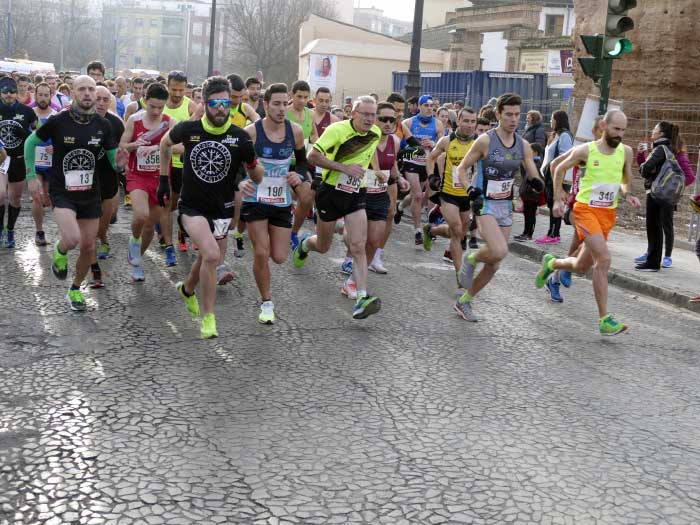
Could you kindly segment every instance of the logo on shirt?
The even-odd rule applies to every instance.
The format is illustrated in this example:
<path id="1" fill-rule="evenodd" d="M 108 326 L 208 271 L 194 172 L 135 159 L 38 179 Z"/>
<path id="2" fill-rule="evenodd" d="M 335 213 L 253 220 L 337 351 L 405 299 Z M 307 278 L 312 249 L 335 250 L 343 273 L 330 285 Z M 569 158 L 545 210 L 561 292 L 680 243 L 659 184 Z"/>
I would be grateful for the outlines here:
<path id="1" fill-rule="evenodd" d="M 75 142 L 75 138 L 71 136 L 64 136 L 63 140 L 64 142 L 64 144 L 74 144 Z"/>
<path id="2" fill-rule="evenodd" d="M 101 138 L 95 137 L 91 137 L 91 138 L 88 142 L 88 146 L 100 145 L 101 143 Z"/>
<path id="3" fill-rule="evenodd" d="M 229 135 L 225 135 L 227 136 L 222 140 L 221 141 L 222 144 L 226 144 L 233 145 L 238 143 L 238 139 L 237 137 L 233 137 Z"/>
<path id="4" fill-rule="evenodd" d="M 20 114 L 16 114 L 13 118 L 13 120 L 18 121 L 24 121 L 24 115 Z"/>
<path id="5" fill-rule="evenodd" d="M 490 153 L 488 155 L 488 160 L 492 162 L 504 162 L 505 158 L 506 158 L 503 152 L 499 149 L 495 149 Z"/>
<path id="6" fill-rule="evenodd" d="M 273 151 L 271 147 L 263 147 L 263 155 L 265 156 L 271 156 Z"/>
<path id="7" fill-rule="evenodd" d="M 598 160 L 594 160 L 593 165 L 595 167 L 599 167 L 600 165 L 600 164 Z"/>
<path id="8" fill-rule="evenodd" d="M 226 177 L 230 168 L 232 160 L 230 150 L 218 141 L 206 141 L 198 144 L 194 147 L 190 155 L 190 159 L 193 170 L 196 176 L 204 182 L 212 184 L 220 181 Z"/>
<path id="9" fill-rule="evenodd" d="M 13 149 L 19 147 L 22 142 L 21 136 L 24 128 L 17 122 L 13 120 L 4 120 L 0 122 L 0 139 L 7 149 Z"/>
<path id="10" fill-rule="evenodd" d="M 93 171 L 95 167 L 95 157 L 92 152 L 86 149 L 79 148 L 71 151 L 63 158 L 63 169 L 64 173 L 71 171 Z"/>

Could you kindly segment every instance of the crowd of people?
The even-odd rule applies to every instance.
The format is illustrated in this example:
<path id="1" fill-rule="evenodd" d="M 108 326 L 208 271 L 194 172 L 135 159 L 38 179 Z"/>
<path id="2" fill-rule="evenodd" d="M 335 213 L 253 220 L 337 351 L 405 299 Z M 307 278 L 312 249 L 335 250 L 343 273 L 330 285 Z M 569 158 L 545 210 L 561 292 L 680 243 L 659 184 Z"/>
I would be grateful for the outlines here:
<path id="1" fill-rule="evenodd" d="M 387 274 L 383 256 L 395 226 L 410 209 L 415 244 L 430 252 L 437 237 L 450 239 L 442 258 L 453 265 L 460 296 L 452 307 L 464 321 L 477 321 L 474 305 L 508 253 L 517 186 L 526 225 L 516 241 L 532 241 L 538 207 L 546 203 L 550 211 L 550 231 L 535 243 L 558 244 L 562 219 L 576 230 L 567 259 L 546 255 L 534 282 L 538 288 L 546 287 L 553 301 L 562 302 L 560 286 L 571 286 L 571 275 L 592 269 L 601 335 L 624 333 L 628 326 L 614 319 L 607 307 L 607 274 L 611 264 L 606 242 L 621 199 L 636 208 L 642 203 L 629 193 L 634 154 L 622 141 L 628 124 L 624 112 L 613 110 L 595 120 L 594 141 L 575 147 L 566 112 L 553 112 L 549 137 L 539 112 L 529 111 L 525 132 L 519 134 L 522 100 L 516 93 L 505 93 L 478 110 L 460 101 L 443 105 L 428 94 L 407 100 L 395 92 L 384 101 L 375 95 L 362 96 L 342 107 L 333 106 L 332 92 L 322 87 L 313 92 L 307 82 L 264 84 L 256 77 L 214 76 L 195 87 L 180 70 L 161 78 L 107 78 L 101 62 L 90 62 L 86 75 L 5 75 L 0 78 L 0 230 L 5 247 L 15 247 L 15 229 L 25 185 L 31 193 L 36 245 L 47 245 L 43 211 L 50 206 L 60 235 L 53 242 L 52 272 L 59 279 L 68 279 L 70 250 L 79 251 L 66 301 L 72 310 L 85 311 L 84 280 L 92 290 L 105 287 L 100 261 L 110 256 L 109 226 L 115 222 L 122 198 L 132 209 L 127 258 L 134 283 L 147 280 L 143 254 L 155 240 L 163 250 L 163 265 L 177 266 L 176 250 L 197 252 L 195 262 L 176 290 L 192 318 L 201 318 L 201 336 L 207 338 L 218 336 L 215 313 L 216 287 L 234 279 L 226 260 L 229 231 L 235 240 L 234 256 L 244 255 L 243 234 L 249 237 L 253 253 L 253 272 L 260 295 L 259 323 L 275 323 L 270 266 L 291 260 L 296 269 L 329 250 L 338 235 L 347 251 L 340 270 L 347 275 L 340 292 L 353 300 L 352 318 L 363 319 L 381 311 L 381 298 L 369 293 L 369 273 Z M 649 249 L 639 260 L 639 270 L 652 271 L 670 265 L 673 211 L 647 197 Z M 670 152 L 684 167 L 688 165 L 677 126 L 663 122 L 654 130 L 653 147 L 639 150 L 642 177 L 652 182 Z M 666 259 L 660 260 L 664 234 L 666 238 Z"/>

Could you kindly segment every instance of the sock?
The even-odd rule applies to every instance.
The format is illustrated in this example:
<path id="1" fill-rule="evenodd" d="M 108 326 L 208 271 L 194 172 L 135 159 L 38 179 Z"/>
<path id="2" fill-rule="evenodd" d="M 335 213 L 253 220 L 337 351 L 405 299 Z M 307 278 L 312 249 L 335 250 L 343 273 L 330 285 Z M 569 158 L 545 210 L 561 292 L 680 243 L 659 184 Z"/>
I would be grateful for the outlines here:
<path id="1" fill-rule="evenodd" d="M 141 237 L 137 238 L 136 239 L 133 235 L 130 237 L 130 241 L 135 243 L 137 244 L 141 244 Z"/>
<path id="2" fill-rule="evenodd" d="M 459 302 L 460 304 L 464 304 L 465 303 L 470 302 L 473 300 L 473 296 L 467 291 L 465 291 L 465 293 L 460 297 Z"/>
<path id="3" fill-rule="evenodd" d="M 352 262 L 353 258 L 349 256 L 346 256 L 344 259 L 344 263 Z"/>
<path id="4" fill-rule="evenodd" d="M 62 255 L 66 255 L 68 253 L 66 252 L 62 252 L 59 247 L 60 245 L 60 241 L 57 240 L 55 244 L 55 250 L 58 254 Z"/>
<path id="5" fill-rule="evenodd" d="M 100 272 L 101 270 L 99 263 L 93 263 L 91 266 L 91 271 L 94 272 Z"/>
<path id="6" fill-rule="evenodd" d="M 363 298 L 367 297 L 367 291 L 365 290 L 358 290 L 357 295 L 358 301 L 362 299 Z"/>
<path id="7" fill-rule="evenodd" d="M 74 284 L 72 286 L 71 284 L 70 290 L 72 291 L 81 289 L 80 288 L 80 287 Z"/>
<path id="8" fill-rule="evenodd" d="M 476 266 L 477 265 L 476 256 L 475 258 L 476 254 L 475 252 L 470 252 L 472 253 L 469 253 L 466 259 L 472 266 Z"/>
<path id="9" fill-rule="evenodd" d="M 383 249 L 382 248 L 378 248 L 375 253 L 375 255 L 374 259 L 380 259 L 382 255 L 383 251 Z"/>
<path id="10" fill-rule="evenodd" d="M 14 227 L 21 210 L 21 207 L 15 207 L 9 204 L 8 209 L 8 215 L 7 230 L 14 230 Z"/>
<path id="11" fill-rule="evenodd" d="M 0 205 L 0 230 L 1 232 L 4 228 L 4 227 L 5 205 L 3 204 L 4 205 Z"/>

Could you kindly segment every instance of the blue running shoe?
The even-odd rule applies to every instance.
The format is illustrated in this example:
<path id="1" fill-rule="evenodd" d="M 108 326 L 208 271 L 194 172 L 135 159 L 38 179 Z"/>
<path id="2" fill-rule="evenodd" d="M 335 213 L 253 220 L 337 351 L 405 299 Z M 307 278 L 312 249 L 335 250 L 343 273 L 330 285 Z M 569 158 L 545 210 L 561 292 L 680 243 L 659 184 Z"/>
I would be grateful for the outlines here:
<path id="1" fill-rule="evenodd" d="M 292 231 L 291 236 L 291 250 L 294 251 L 299 243 L 299 239 L 298 234 L 297 232 Z"/>
<path id="2" fill-rule="evenodd" d="M 572 273 L 568 271 L 560 271 L 559 276 L 560 283 L 565 287 L 568 288 L 571 286 L 572 282 Z"/>
<path id="3" fill-rule="evenodd" d="M 140 282 L 144 282 L 145 280 L 145 273 L 143 267 L 139 265 L 140 266 L 135 266 L 132 268 L 131 281 L 135 283 Z"/>
<path id="4" fill-rule="evenodd" d="M 129 264 L 136 267 L 141 265 L 141 239 L 136 240 L 133 236 L 131 236 L 129 242 L 127 257 Z"/>
<path id="5" fill-rule="evenodd" d="M 171 245 L 166 247 L 165 252 L 165 262 L 166 266 L 170 267 L 175 266 L 177 265 L 177 261 L 174 247 Z"/>
<path id="6" fill-rule="evenodd" d="M 6 238 L 6 247 L 11 249 L 15 248 L 15 244 L 14 231 L 12 230 L 6 230 L 7 237 Z"/>
<path id="7" fill-rule="evenodd" d="M 662 261 L 661 266 L 663 268 L 672 268 L 672 258 L 670 257 L 664 257 Z"/>
<path id="8" fill-rule="evenodd" d="M 552 301 L 554 302 L 561 303 L 563 302 L 563 298 L 560 293 L 560 283 L 555 281 L 552 275 L 547 281 L 546 284 L 546 288 L 549 294 Z"/>
<path id="9" fill-rule="evenodd" d="M 350 260 L 348 261 L 344 261 L 341 266 L 341 271 L 342 273 L 347 275 L 351 275 L 353 270 L 353 262 L 354 261 Z"/>
<path id="10" fill-rule="evenodd" d="M 638 264 L 641 264 L 646 263 L 648 256 L 648 252 L 645 252 L 640 256 L 634 259 L 634 262 Z"/>

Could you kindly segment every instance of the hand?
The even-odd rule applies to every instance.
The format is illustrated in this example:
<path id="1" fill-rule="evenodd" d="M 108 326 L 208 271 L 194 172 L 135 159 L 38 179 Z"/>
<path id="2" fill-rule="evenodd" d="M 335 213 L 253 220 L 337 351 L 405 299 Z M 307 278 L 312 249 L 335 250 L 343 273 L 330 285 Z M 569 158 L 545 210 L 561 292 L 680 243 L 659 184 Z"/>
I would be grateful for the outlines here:
<path id="1" fill-rule="evenodd" d="M 638 144 L 637 151 L 641 153 L 646 151 L 648 148 L 648 144 L 645 142 L 641 142 Z"/>
<path id="2" fill-rule="evenodd" d="M 128 165 L 129 157 L 129 153 L 126 149 L 120 148 L 117 152 L 116 159 L 116 163 L 119 167 L 124 168 Z"/>
<path id="3" fill-rule="evenodd" d="M 198 120 L 202 118 L 204 116 L 205 112 L 204 103 L 202 102 L 195 106 L 195 110 L 190 118 L 192 119 L 190 120 Z"/>
<path id="4" fill-rule="evenodd" d="M 634 208 L 640 208 L 641 206 L 641 202 L 637 197 L 630 195 L 629 194 L 626 198 L 627 203 Z"/>
<path id="5" fill-rule="evenodd" d="M 148 145 L 148 141 L 143 137 L 145 136 L 140 136 L 136 141 L 132 143 L 133 148 L 135 149 L 139 147 Z"/>
<path id="6" fill-rule="evenodd" d="M 171 190 L 169 177 L 161 175 L 159 178 L 159 184 L 157 190 L 157 199 L 160 205 L 160 206 L 164 208 L 170 204 L 170 198 Z"/>
<path id="7" fill-rule="evenodd" d="M 420 140 L 421 144 L 424 148 L 431 149 L 433 148 L 434 144 L 430 139 L 425 138 Z"/>
<path id="8" fill-rule="evenodd" d="M 295 172 L 289 172 L 286 177 L 288 183 L 292 189 L 296 189 L 302 183 L 301 178 L 299 174 Z"/>
<path id="9" fill-rule="evenodd" d="M 410 189 L 410 184 L 405 178 L 400 176 L 397 180 L 398 187 L 400 191 L 405 192 L 409 191 Z"/>
<path id="10" fill-rule="evenodd" d="M 565 204 L 563 200 L 564 199 L 557 199 L 554 203 L 552 210 L 552 213 L 554 217 L 559 218 L 563 217 L 565 210 Z"/>
<path id="11" fill-rule="evenodd" d="M 41 201 L 41 195 L 42 185 L 40 181 L 36 178 L 28 181 L 28 186 L 29 192 L 32 198 L 32 200 L 37 202 Z"/>
<path id="12" fill-rule="evenodd" d="M 348 165 L 344 167 L 343 173 L 347 174 L 350 177 L 356 179 L 363 179 L 365 175 L 365 168 L 358 164 L 351 164 L 353 165 Z"/>
<path id="13" fill-rule="evenodd" d="M 244 198 L 248 198 L 256 196 L 256 187 L 254 183 L 250 179 L 239 182 L 239 190 L 242 194 Z"/>
<path id="14" fill-rule="evenodd" d="M 49 145 L 45 147 L 45 150 L 47 153 L 52 155 L 53 153 L 53 146 L 51 145 Z"/>
<path id="15" fill-rule="evenodd" d="M 387 183 L 388 179 L 388 176 L 384 173 L 380 171 L 376 171 L 375 169 L 375 174 L 380 183 L 384 184 Z"/>

